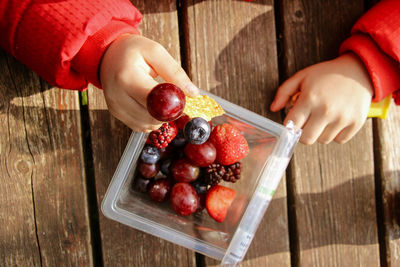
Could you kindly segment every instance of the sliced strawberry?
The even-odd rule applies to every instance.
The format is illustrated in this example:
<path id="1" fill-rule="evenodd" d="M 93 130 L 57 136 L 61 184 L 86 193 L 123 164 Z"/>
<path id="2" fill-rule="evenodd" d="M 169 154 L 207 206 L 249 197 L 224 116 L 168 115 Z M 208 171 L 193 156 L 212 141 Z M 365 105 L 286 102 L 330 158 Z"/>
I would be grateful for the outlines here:
<path id="1" fill-rule="evenodd" d="M 209 140 L 213 143 L 217 151 L 217 154 L 215 162 L 219 163 L 223 165 L 230 165 L 241 160 L 242 158 L 246 157 L 249 151 L 248 143 L 244 137 L 237 128 L 229 124 L 225 123 L 215 127 L 211 133 Z"/>
<path id="2" fill-rule="evenodd" d="M 206 208 L 209 214 L 212 218 L 218 222 L 224 222 L 227 212 L 233 201 L 237 193 L 232 189 L 224 186 L 218 185 L 214 185 L 216 186 L 211 187 L 208 192 L 206 198 Z"/>

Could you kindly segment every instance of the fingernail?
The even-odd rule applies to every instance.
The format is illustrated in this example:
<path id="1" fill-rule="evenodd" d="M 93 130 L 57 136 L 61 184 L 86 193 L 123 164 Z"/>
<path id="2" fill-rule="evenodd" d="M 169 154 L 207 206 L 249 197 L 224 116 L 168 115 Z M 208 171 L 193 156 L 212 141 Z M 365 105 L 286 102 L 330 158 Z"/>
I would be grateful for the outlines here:
<path id="1" fill-rule="evenodd" d="M 185 88 L 187 93 L 191 96 L 195 96 L 199 94 L 199 90 L 198 87 L 197 87 L 193 84 L 192 83 L 188 84 Z"/>

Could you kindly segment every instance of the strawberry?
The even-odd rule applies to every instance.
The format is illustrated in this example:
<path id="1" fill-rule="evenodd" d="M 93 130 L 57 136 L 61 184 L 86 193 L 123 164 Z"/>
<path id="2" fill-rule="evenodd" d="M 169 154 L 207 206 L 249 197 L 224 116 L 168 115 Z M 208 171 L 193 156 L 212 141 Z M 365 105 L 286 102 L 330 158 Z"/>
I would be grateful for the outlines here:
<path id="1" fill-rule="evenodd" d="M 216 186 L 211 187 L 208 192 L 206 198 L 206 209 L 209 214 L 212 218 L 218 222 L 222 222 L 226 219 L 227 212 L 233 201 L 236 195 L 235 190 L 224 186 L 218 185 L 214 185 Z"/>
<path id="2" fill-rule="evenodd" d="M 237 128 L 229 124 L 225 123 L 215 127 L 212 132 L 209 139 L 214 145 L 217 151 L 217 154 L 215 162 L 219 163 L 223 165 L 230 165 L 241 160 L 242 158 L 246 157 L 249 151 L 248 143 L 244 137 Z"/>

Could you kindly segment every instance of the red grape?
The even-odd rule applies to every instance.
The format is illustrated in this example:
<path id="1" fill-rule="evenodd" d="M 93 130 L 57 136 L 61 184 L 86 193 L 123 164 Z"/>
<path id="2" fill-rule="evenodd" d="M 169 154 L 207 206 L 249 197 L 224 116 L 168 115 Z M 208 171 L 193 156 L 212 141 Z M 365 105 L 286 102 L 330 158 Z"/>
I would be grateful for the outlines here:
<path id="1" fill-rule="evenodd" d="M 170 202 L 172 207 L 175 211 L 177 213 L 184 216 L 190 215 L 196 211 L 199 205 L 200 200 L 194 188 L 190 184 L 186 183 L 178 183 L 173 186 L 171 191 L 170 198 Z"/>
<path id="2" fill-rule="evenodd" d="M 214 145 L 210 142 L 208 141 L 204 143 L 199 145 L 192 144 L 190 143 L 186 144 L 184 151 L 185 155 L 196 165 L 200 167 L 206 167 L 213 163 L 215 161 L 216 157 L 216 149 Z"/>
<path id="3" fill-rule="evenodd" d="M 179 182 L 188 182 L 188 183 L 193 181 L 196 180 L 199 175 L 200 171 L 200 168 L 192 164 L 189 159 L 185 158 L 181 158 L 172 163 L 171 168 L 171 172 L 174 179 Z"/>
<path id="4" fill-rule="evenodd" d="M 165 178 L 161 178 L 156 180 L 149 185 L 148 190 L 149 194 L 151 199 L 157 202 L 163 202 L 166 198 L 171 188 L 171 181 Z"/>
<path id="5" fill-rule="evenodd" d="M 178 118 L 175 122 L 176 125 L 179 130 L 183 130 L 186 123 L 191 120 L 189 116 L 185 114 L 184 114 Z"/>
<path id="6" fill-rule="evenodd" d="M 143 162 L 139 162 L 138 168 L 140 175 L 141 173 L 144 178 L 151 178 L 155 176 L 158 173 L 159 169 L 159 165 L 158 163 L 152 164 L 148 164 Z"/>
<path id="7" fill-rule="evenodd" d="M 160 121 L 166 121 L 164 122 L 172 121 L 178 118 L 182 113 L 184 109 L 186 101 L 185 95 L 181 89 L 173 84 L 169 83 L 161 83 L 154 87 L 151 91 L 147 97 L 147 109 L 150 114 L 156 119 Z"/>

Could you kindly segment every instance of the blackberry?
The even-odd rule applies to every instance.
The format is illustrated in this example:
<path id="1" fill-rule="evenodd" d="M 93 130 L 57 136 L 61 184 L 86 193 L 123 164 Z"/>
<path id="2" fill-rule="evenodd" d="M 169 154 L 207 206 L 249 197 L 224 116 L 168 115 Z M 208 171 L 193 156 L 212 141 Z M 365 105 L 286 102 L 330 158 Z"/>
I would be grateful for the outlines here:
<path id="1" fill-rule="evenodd" d="M 225 181 L 234 183 L 238 180 L 240 179 L 241 171 L 241 162 L 236 162 L 236 163 L 229 165 L 225 166 L 225 171 L 226 171 L 222 178 Z"/>
<path id="2" fill-rule="evenodd" d="M 204 176 L 203 178 L 205 183 L 209 184 L 211 186 L 215 185 L 221 182 L 223 176 L 225 175 L 226 171 L 224 166 L 220 164 L 216 163 L 214 163 L 205 168 Z"/>
<path id="3" fill-rule="evenodd" d="M 173 122 L 169 123 L 163 123 L 161 127 L 159 129 L 152 131 L 149 135 L 149 140 L 154 147 L 158 148 L 163 148 L 167 147 L 170 142 L 174 139 L 177 133 L 177 129 L 175 124 Z"/>

